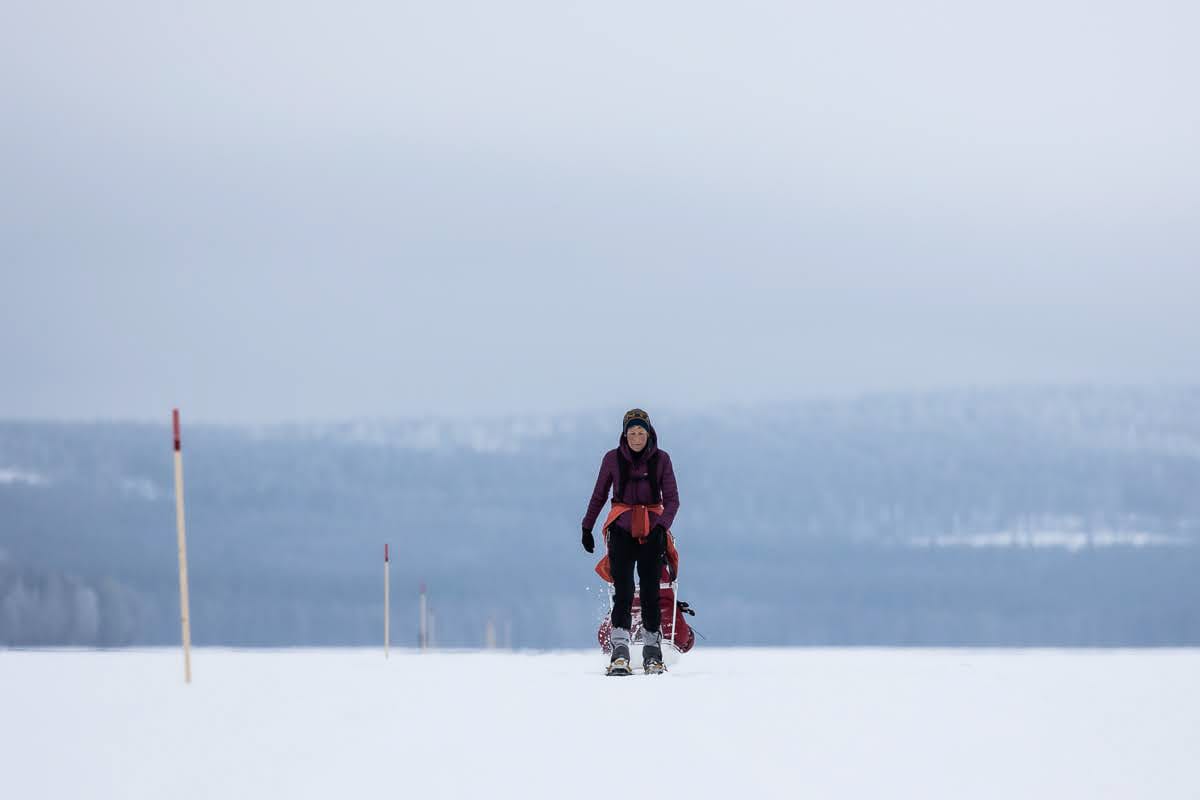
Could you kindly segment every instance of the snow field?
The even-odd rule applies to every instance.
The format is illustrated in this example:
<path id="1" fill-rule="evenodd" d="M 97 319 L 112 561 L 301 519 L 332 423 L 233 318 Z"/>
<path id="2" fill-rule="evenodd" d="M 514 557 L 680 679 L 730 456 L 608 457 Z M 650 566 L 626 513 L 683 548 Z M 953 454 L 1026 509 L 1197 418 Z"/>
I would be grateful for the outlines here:
<path id="1" fill-rule="evenodd" d="M 179 651 L 0 651 L 0 785 L 5 796 L 31 798 L 469 798 L 873 798 L 1200 798 L 1200 650 L 1076 651 L 825 649 L 698 649 L 663 676 L 604 677 L 601 653 L 394 652 L 386 662 L 380 650 L 195 650 L 193 685 L 184 686 Z"/>

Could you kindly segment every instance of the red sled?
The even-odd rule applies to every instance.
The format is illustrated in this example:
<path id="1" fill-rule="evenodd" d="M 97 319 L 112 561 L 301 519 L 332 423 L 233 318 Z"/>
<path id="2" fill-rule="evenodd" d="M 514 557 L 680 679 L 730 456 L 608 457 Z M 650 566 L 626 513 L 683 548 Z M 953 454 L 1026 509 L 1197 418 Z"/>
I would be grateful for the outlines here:
<path id="1" fill-rule="evenodd" d="M 695 615 L 687 603 L 678 600 L 678 578 L 679 556 L 674 543 L 674 537 L 668 532 L 667 563 L 663 564 L 660 574 L 659 604 L 660 610 L 660 629 L 663 644 L 669 645 L 681 654 L 691 650 L 695 643 L 695 633 L 686 622 L 685 615 Z M 610 612 L 601 622 L 598 631 L 598 641 L 603 652 L 607 654 L 611 652 L 611 612 L 614 592 L 609 559 L 606 554 L 596 566 L 595 570 L 610 586 L 609 596 Z M 640 593 L 636 586 L 631 609 L 631 639 L 634 644 L 643 643 Z"/>

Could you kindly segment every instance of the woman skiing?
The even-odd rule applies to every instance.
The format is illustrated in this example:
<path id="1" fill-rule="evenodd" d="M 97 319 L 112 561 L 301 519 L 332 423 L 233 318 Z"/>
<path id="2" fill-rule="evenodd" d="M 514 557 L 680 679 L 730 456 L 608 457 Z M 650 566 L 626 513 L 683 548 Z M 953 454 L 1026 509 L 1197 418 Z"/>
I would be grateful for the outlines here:
<path id="1" fill-rule="evenodd" d="M 667 550 L 667 534 L 679 507 L 678 491 L 670 457 L 657 446 L 657 435 L 645 411 L 634 408 L 624 415 L 619 446 L 605 453 L 582 526 L 582 545 L 587 552 L 594 553 L 593 527 L 612 487 L 612 508 L 601 530 L 606 536 L 614 587 L 611 642 L 612 649 L 608 675 L 629 675 L 632 671 L 630 662 L 631 620 L 635 565 L 640 583 L 640 597 L 643 631 L 643 667 L 647 674 L 659 674 L 664 670 L 661 646 L 659 595 L 660 569 Z"/>

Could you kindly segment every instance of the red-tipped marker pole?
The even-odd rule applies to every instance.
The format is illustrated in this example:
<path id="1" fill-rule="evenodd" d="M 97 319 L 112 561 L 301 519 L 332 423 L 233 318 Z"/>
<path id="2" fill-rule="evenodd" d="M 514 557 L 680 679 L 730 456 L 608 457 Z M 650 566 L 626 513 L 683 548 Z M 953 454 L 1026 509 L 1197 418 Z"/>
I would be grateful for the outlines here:
<path id="1" fill-rule="evenodd" d="M 384 549 L 384 633 L 385 659 L 389 657 L 390 643 L 390 602 L 389 579 L 390 564 L 389 551 L 389 545 L 385 542 Z"/>
<path id="2" fill-rule="evenodd" d="M 190 621 L 184 502 L 182 456 L 181 455 L 181 437 L 180 414 L 178 409 L 173 409 L 173 416 L 175 497 L 176 501 L 177 534 L 181 611 L 182 642 L 184 651 L 185 683 L 191 684 L 190 650 Z"/>

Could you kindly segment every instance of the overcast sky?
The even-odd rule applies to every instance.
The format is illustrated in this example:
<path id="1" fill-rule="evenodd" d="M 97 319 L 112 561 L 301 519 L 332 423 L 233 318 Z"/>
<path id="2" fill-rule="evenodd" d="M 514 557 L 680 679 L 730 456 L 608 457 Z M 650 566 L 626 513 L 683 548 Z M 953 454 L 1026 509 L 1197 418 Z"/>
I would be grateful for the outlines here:
<path id="1" fill-rule="evenodd" d="M 1193 41 L 1200 19 L 1193 2 L 841 2 L 818 7 L 792 3 L 356 3 L 117 3 L 26 3 L 7 8 L 0 40 L 0 417 L 159 419 L 175 404 L 193 419 L 216 421 L 560 412 L 583 408 L 702 407 L 830 393 L 1016 383 L 1193 383 L 1200 380 L 1200 52 Z"/>

